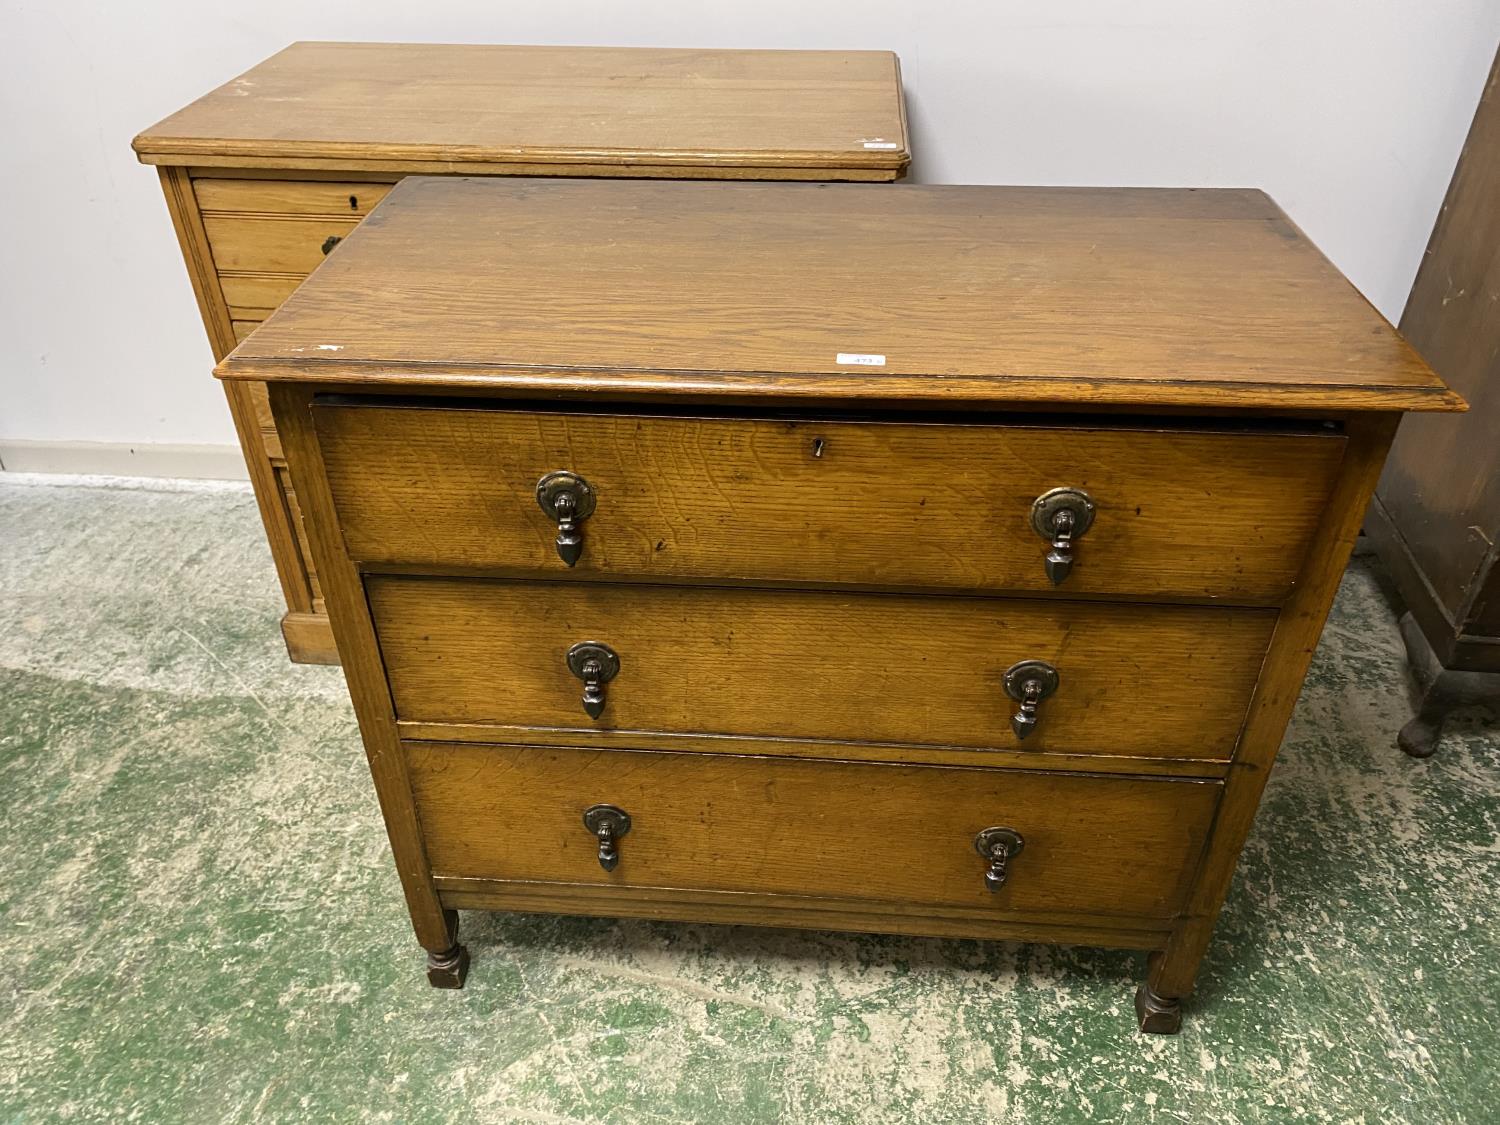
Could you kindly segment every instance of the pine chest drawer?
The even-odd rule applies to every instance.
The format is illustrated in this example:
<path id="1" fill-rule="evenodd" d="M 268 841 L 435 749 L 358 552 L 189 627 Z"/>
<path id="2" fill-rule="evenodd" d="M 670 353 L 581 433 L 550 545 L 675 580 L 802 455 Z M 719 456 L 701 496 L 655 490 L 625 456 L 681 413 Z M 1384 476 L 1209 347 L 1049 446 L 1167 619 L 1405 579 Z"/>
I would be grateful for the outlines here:
<path id="1" fill-rule="evenodd" d="M 507 909 L 1087 943 L 1150 951 L 1135 1010 L 1143 1031 L 1175 1031 L 1400 411 L 1461 406 L 1260 193 L 485 182 L 412 178 L 400 183 L 310 280 L 218 369 L 231 382 L 266 380 L 406 896 L 432 984 L 460 987 L 469 968 L 457 911 Z"/>

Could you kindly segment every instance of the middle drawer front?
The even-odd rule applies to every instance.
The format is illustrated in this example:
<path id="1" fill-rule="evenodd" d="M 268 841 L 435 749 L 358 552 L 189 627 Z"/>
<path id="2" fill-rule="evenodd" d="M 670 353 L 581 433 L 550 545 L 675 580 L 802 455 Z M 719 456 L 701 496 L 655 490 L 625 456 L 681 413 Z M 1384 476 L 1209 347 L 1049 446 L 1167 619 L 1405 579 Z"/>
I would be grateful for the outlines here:
<path id="1" fill-rule="evenodd" d="M 1000 599 L 368 575 L 366 588 L 399 720 L 422 722 L 884 743 L 1210 760 L 1230 759 L 1274 624 L 1275 611 Z M 1060 684 L 1039 706 L 1039 724 L 1022 742 L 1010 723 L 1019 706 L 1001 686 L 1007 669 L 1027 659 L 1054 665 Z M 565 662 L 570 646 L 599 641 L 618 654 L 619 672 L 605 685 L 605 707 L 595 720 L 582 707 L 582 685 Z"/>
<path id="2" fill-rule="evenodd" d="M 982 909 L 999 913 L 1057 913 L 1167 920 L 1178 911 L 1194 873 L 1221 790 L 1219 783 L 728 756 L 430 743 L 406 743 L 406 758 L 428 859 L 436 877 L 782 894 Z M 989 889 L 975 838 L 989 828 L 1012 829 L 1022 840 L 998 889 Z M 599 842 L 584 825 L 584 811 L 603 803 L 629 815 L 630 828 L 617 839 L 617 865 L 606 871 L 598 860 Z"/>
<path id="3" fill-rule="evenodd" d="M 216 270 L 222 272 L 249 272 L 306 275 L 318 266 L 338 242 L 352 232 L 359 220 L 342 218 L 287 218 L 252 216 L 206 216 L 203 220 Z"/>

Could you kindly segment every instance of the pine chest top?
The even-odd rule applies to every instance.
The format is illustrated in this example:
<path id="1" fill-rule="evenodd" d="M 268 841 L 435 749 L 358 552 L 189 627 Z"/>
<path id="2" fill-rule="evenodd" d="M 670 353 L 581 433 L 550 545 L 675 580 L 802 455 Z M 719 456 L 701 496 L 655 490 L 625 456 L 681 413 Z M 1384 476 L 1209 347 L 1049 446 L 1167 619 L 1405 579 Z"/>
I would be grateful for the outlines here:
<path id="1" fill-rule="evenodd" d="M 1328 412 L 1462 409 L 1462 403 L 1267 196 L 1252 190 L 1112 189 L 738 184 L 420 177 L 405 179 L 275 314 L 220 365 L 223 377 L 499 390 L 527 394 L 1075 404 L 1127 408 L 1247 409 Z"/>
<path id="2" fill-rule="evenodd" d="M 629 165 L 763 169 L 844 169 L 857 178 L 888 179 L 901 175 L 909 159 L 897 57 L 880 51 L 766 51 L 304 42 L 294 44 L 138 135 L 133 145 L 144 163 L 351 170 L 370 167 L 435 172 L 557 165 Z"/>

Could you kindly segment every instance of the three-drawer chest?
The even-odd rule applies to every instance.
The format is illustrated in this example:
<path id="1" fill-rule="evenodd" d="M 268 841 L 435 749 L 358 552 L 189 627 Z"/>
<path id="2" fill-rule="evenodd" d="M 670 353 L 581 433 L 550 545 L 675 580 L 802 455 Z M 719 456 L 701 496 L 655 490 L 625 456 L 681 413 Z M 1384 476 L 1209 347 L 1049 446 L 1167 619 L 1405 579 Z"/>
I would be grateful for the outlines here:
<path id="1" fill-rule="evenodd" d="M 892 181 L 904 174 L 909 155 L 898 59 L 884 51 L 743 50 L 305 42 L 292 45 L 139 134 L 133 144 L 142 162 L 155 164 L 216 360 L 220 359 L 282 303 L 404 176 L 412 174 L 848 181 Z M 302 501 L 292 482 L 264 384 L 251 380 L 225 387 L 286 603 L 281 629 L 293 661 L 337 663 L 320 574 L 310 555 Z"/>
<path id="2" fill-rule="evenodd" d="M 1093 944 L 1151 952 L 1136 1007 L 1143 1030 L 1175 1030 L 1400 412 L 1463 407 L 1263 193 L 1250 191 L 946 188 L 409 178 L 397 187 L 325 265 L 218 367 L 226 381 L 267 381 L 409 908 L 433 985 L 461 986 L 470 960 L 457 932 L 459 909 L 542 911 Z"/>

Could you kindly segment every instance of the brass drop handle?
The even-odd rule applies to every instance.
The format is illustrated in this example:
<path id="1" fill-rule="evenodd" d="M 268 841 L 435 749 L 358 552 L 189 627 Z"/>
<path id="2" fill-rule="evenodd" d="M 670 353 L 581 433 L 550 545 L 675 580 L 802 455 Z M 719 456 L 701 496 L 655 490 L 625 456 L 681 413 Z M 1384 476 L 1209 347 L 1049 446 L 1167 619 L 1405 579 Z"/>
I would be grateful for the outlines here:
<path id="1" fill-rule="evenodd" d="M 616 806 L 604 804 L 590 806 L 583 814 L 584 827 L 595 836 L 598 842 L 598 862 L 605 871 L 613 871 L 618 864 L 620 857 L 618 841 L 630 831 L 631 819 L 628 813 Z"/>
<path id="2" fill-rule="evenodd" d="M 1009 876 L 1009 861 L 1024 848 L 1024 838 L 1016 830 L 1003 826 L 985 828 L 977 834 L 974 840 L 975 850 L 989 862 L 983 876 L 986 889 L 992 893 L 1000 891 Z"/>
<path id="3" fill-rule="evenodd" d="M 584 710 L 593 718 L 597 719 L 601 715 L 606 702 L 604 688 L 619 672 L 620 662 L 618 655 L 608 645 L 594 641 L 585 641 L 573 645 L 566 654 L 566 662 L 569 670 L 584 683 L 582 701 Z"/>
<path id="4" fill-rule="evenodd" d="M 583 548 L 581 523 L 594 512 L 596 504 L 595 492 L 585 479 L 565 469 L 547 473 L 538 480 L 536 487 L 537 502 L 544 512 L 559 525 L 555 544 L 558 555 L 567 566 L 573 567 L 581 556 Z"/>
<path id="5" fill-rule="evenodd" d="M 1023 660 L 1013 665 L 1003 675 L 1003 686 L 1008 696 L 1021 704 L 1020 708 L 1011 718 L 1012 729 L 1018 739 L 1024 740 L 1035 730 L 1039 720 L 1039 704 L 1057 690 L 1061 679 L 1057 669 L 1043 660 Z"/>
<path id="6" fill-rule="evenodd" d="M 1031 520 L 1034 531 L 1050 545 L 1044 559 L 1045 572 L 1053 585 L 1058 585 L 1068 577 L 1073 567 L 1075 542 L 1092 526 L 1096 507 L 1088 493 L 1072 488 L 1055 488 L 1039 496 L 1033 503 Z"/>
<path id="7" fill-rule="evenodd" d="M 322 255 L 327 256 L 342 240 L 342 236 L 330 235 L 324 241 L 321 245 Z"/>

